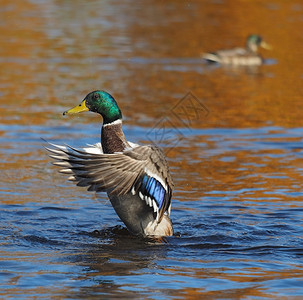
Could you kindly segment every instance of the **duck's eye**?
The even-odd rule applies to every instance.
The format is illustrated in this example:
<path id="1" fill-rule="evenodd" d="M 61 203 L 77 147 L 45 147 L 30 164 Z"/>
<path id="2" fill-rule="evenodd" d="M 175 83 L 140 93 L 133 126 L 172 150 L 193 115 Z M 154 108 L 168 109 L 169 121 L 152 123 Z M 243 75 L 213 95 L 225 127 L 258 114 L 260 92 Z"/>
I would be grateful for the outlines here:
<path id="1" fill-rule="evenodd" d="M 99 95 L 98 94 L 94 94 L 93 98 L 95 99 L 95 100 L 99 98 Z"/>

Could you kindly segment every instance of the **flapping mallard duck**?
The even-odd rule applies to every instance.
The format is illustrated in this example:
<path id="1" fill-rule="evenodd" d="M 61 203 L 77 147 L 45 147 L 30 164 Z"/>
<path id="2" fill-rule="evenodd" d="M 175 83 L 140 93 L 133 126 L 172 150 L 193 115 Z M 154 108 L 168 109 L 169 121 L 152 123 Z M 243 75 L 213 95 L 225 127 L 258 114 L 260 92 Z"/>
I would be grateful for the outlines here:
<path id="1" fill-rule="evenodd" d="M 122 129 L 122 114 L 114 98 L 105 91 L 95 91 L 88 94 L 80 104 L 62 114 L 67 115 L 87 111 L 95 112 L 103 116 L 103 124 L 101 134 L 101 142 L 93 146 L 77 149 L 67 146 L 52 145 L 52 148 L 46 148 L 52 153 L 51 157 L 56 160 L 54 164 L 61 167 L 60 172 L 69 175 L 69 180 L 75 181 L 78 186 L 88 187 L 88 191 L 106 192 L 116 212 L 131 233 L 136 235 L 149 236 L 169 236 L 173 234 L 173 229 L 170 214 L 173 183 L 165 157 L 162 151 L 154 146 L 141 146 L 127 141 Z"/>
<path id="2" fill-rule="evenodd" d="M 222 50 L 216 52 L 210 53 L 206 53 L 201 56 L 209 62 L 216 62 L 224 65 L 241 66 L 257 66 L 263 64 L 263 58 L 258 53 L 258 48 L 261 47 L 267 49 L 271 49 L 271 46 L 266 43 L 262 39 L 259 35 L 255 34 L 248 36 L 246 43 L 246 48 L 237 48 Z"/>

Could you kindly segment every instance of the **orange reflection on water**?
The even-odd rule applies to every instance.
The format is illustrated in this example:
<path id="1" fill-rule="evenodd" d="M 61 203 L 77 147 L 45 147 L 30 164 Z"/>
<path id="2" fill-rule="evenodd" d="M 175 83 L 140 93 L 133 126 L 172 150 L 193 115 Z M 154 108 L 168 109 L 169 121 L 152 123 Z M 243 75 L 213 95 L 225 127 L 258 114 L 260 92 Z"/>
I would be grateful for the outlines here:
<path id="1" fill-rule="evenodd" d="M 298 1 L 273 0 L 270 4 L 266 1 L 161 1 L 147 0 L 145 4 L 119 1 L 13 1 L 2 0 L 0 14 L 0 87 L 1 189 L 2 205 L 25 205 L 38 202 L 41 207 L 55 205 L 59 207 L 72 206 L 93 197 L 80 188 L 72 186 L 51 165 L 39 139 L 46 136 L 68 143 L 87 137 L 82 133 L 78 135 L 71 130 L 92 123 L 100 127 L 101 118 L 90 113 L 64 119 L 61 112 L 77 104 L 89 92 L 96 89 L 105 89 L 114 95 L 122 109 L 129 139 L 134 128 L 152 129 L 164 118 L 174 130 L 186 130 L 276 128 L 259 134 L 261 139 L 244 132 L 242 136 L 234 131 L 228 136 L 200 132 L 182 136 L 181 141 L 174 147 L 164 140 L 176 186 L 173 201 L 172 219 L 176 218 L 181 202 L 185 211 L 197 211 L 191 203 L 208 201 L 212 197 L 241 205 L 232 212 L 240 217 L 243 212 L 253 215 L 269 214 L 275 209 L 302 208 L 302 173 L 301 136 L 288 133 L 287 128 L 303 128 L 302 41 L 302 4 Z M 237 283 L 245 282 L 252 283 L 250 287 L 223 290 L 183 287 L 169 292 L 171 296 L 191 298 L 200 297 L 271 297 L 265 287 L 268 281 L 289 278 L 302 278 L 301 265 L 290 265 L 284 269 L 272 271 L 256 267 L 244 268 L 234 271 L 226 267 L 216 268 L 166 267 L 171 279 L 175 276 L 192 277 L 198 279 L 222 279 Z M 205 65 L 200 58 L 202 52 L 243 45 L 249 33 L 260 33 L 273 47 L 273 51 L 262 51 L 262 56 L 275 60 L 257 69 L 229 69 Z M 95 276 L 112 276 L 120 267 L 127 276 L 147 267 L 145 256 L 138 268 L 138 260 L 108 264 L 105 268 L 102 256 L 96 263 L 91 257 L 87 263 L 91 269 L 84 275 L 75 274 L 72 280 L 77 283 L 84 279 L 94 281 Z M 190 125 L 185 125 L 190 109 L 179 120 L 175 114 L 179 112 L 175 107 L 189 91 L 207 108 L 208 114 L 192 115 Z M 52 297 L 53 293 L 64 295 L 73 294 L 68 285 L 54 289 L 50 288 L 37 288 L 30 291 Z M 20 281 L 18 274 L 11 279 L 12 288 L 2 293 L 4 297 L 12 293 L 24 293 L 21 288 L 14 285 Z M 25 252 L 15 252 L 19 262 L 34 262 Z M 4 251 L 0 256 L 13 261 L 12 254 Z M 149 141 L 145 133 L 136 140 Z M 81 244 L 77 254 L 86 256 Z M 72 260 L 62 264 L 79 265 Z M 121 287 L 113 284 L 112 291 Z M 24 227 L 17 227 L 15 231 L 22 231 Z M 114 248 L 104 252 L 108 256 Z M 119 252 L 113 259 L 121 259 Z M 98 283 L 90 289 L 99 288 Z M 82 290 L 84 296 L 89 288 Z"/>

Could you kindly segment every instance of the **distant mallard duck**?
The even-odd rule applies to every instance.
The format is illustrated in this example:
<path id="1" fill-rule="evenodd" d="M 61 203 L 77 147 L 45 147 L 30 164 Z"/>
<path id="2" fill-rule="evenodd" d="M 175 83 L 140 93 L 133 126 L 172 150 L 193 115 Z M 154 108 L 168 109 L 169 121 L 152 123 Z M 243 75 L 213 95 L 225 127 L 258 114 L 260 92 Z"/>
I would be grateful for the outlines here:
<path id="1" fill-rule="evenodd" d="M 51 153 L 51 157 L 55 160 L 54 164 L 62 168 L 59 172 L 70 175 L 69 180 L 75 181 L 78 186 L 88 187 L 88 191 L 106 192 L 116 212 L 131 233 L 143 236 L 169 236 L 173 234 L 173 229 L 170 214 L 173 183 L 165 157 L 162 151 L 154 146 L 141 146 L 127 141 L 122 129 L 122 114 L 114 98 L 106 92 L 100 90 L 89 93 L 79 105 L 63 113 L 64 115 L 77 113 L 85 111 L 90 111 L 100 114 L 103 118 L 103 123 L 101 137 L 101 142 L 93 146 L 77 149 L 67 146 L 62 146 L 51 144 L 52 148 L 47 148 Z"/>
<path id="2" fill-rule="evenodd" d="M 246 43 L 246 48 L 237 48 L 222 50 L 216 52 L 203 54 L 203 58 L 210 62 L 217 62 L 224 65 L 243 66 L 255 66 L 262 65 L 263 61 L 262 57 L 258 53 L 258 48 L 261 47 L 267 49 L 272 49 L 267 43 L 263 41 L 261 37 L 258 35 L 253 34 L 253 35 L 248 36 Z"/>

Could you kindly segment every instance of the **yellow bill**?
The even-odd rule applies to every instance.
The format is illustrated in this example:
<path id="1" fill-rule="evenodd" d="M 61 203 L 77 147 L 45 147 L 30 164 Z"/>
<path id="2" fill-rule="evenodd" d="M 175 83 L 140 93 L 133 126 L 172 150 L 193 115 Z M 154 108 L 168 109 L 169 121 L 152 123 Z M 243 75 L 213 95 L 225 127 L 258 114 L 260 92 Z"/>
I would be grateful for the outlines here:
<path id="1" fill-rule="evenodd" d="M 70 114 L 74 114 L 82 112 L 89 111 L 88 107 L 86 105 L 86 100 L 83 100 L 80 104 L 64 112 L 63 111 L 63 115 Z"/>
<path id="2" fill-rule="evenodd" d="M 260 47 L 261 47 L 267 50 L 272 50 L 272 46 L 264 41 L 262 41 L 260 45 Z"/>

